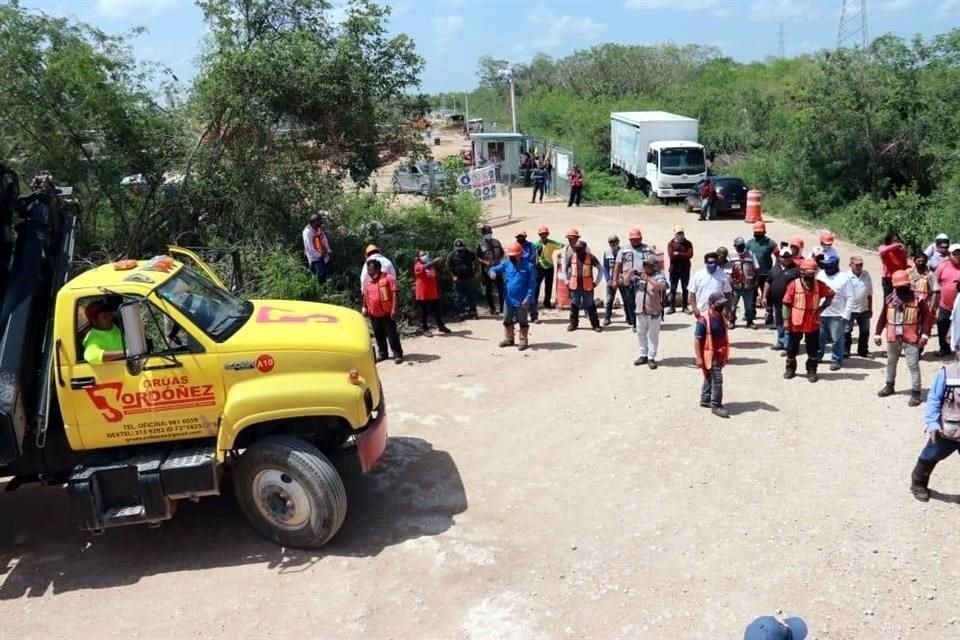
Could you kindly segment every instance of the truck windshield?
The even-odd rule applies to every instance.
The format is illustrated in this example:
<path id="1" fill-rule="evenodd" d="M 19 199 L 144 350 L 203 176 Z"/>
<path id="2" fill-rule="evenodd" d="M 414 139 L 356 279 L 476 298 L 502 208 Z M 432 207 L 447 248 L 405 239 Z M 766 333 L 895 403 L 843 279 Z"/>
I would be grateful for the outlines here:
<path id="1" fill-rule="evenodd" d="M 660 154 L 660 172 L 669 175 L 678 175 L 685 174 L 689 175 L 702 174 L 706 171 L 704 152 L 703 148 L 674 148 L 670 149 L 661 149 Z"/>
<path id="2" fill-rule="evenodd" d="M 252 304 L 233 295 L 187 267 L 182 267 L 180 271 L 157 289 L 159 297 L 171 304 L 192 321 L 201 330 L 215 341 L 221 342 L 227 339 L 241 327 L 251 315 L 253 308 Z"/>

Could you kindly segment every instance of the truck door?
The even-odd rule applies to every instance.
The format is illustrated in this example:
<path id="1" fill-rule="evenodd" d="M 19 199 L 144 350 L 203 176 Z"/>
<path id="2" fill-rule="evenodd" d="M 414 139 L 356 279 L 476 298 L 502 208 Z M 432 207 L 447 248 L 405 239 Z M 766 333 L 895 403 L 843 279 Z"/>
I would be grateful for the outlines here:
<path id="1" fill-rule="evenodd" d="M 217 355 L 209 351 L 213 344 L 204 344 L 205 337 L 193 335 L 191 326 L 183 318 L 170 316 L 160 304 L 147 299 L 138 302 L 123 304 L 113 315 L 121 326 L 128 359 L 93 365 L 85 360 L 82 334 L 78 336 L 75 352 L 63 354 L 71 361 L 64 369 L 66 386 L 60 393 L 72 395 L 69 402 L 74 408 L 75 421 L 71 441 L 73 448 L 91 449 L 216 436 L 224 395 Z M 84 318 L 83 307 L 103 296 L 92 296 L 78 299 L 77 319 Z M 138 351 L 143 355 L 133 362 L 128 357 Z M 86 331 L 81 325 L 78 335 Z M 133 342 L 141 342 L 138 349 Z M 174 329 L 179 335 L 171 336 Z"/>
<path id="2" fill-rule="evenodd" d="M 168 245 L 168 250 L 171 255 L 190 267 L 202 273 L 210 279 L 216 285 L 225 290 L 229 290 L 212 268 L 208 265 L 194 252 L 186 248 L 175 245 Z"/>

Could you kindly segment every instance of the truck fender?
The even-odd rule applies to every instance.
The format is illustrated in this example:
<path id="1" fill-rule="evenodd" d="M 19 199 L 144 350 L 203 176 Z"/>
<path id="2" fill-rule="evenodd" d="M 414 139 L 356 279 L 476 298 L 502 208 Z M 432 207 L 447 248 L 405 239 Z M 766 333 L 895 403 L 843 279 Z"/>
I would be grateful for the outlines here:
<path id="1" fill-rule="evenodd" d="M 217 448 L 220 452 L 232 449 L 238 434 L 247 427 L 269 421 L 312 416 L 326 416 L 344 418 L 354 430 L 367 425 L 368 415 L 364 402 L 365 384 L 351 384 L 344 373 L 311 372 L 256 377 L 230 386 L 219 431 Z"/>

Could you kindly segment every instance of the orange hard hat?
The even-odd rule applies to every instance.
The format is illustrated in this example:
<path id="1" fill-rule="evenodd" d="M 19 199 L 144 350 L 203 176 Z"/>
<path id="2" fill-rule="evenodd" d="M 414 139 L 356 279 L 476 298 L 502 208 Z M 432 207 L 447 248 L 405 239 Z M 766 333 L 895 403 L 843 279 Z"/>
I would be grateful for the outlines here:
<path id="1" fill-rule="evenodd" d="M 898 270 L 891 275 L 891 283 L 894 288 L 908 286 L 911 284 L 909 275 L 907 271 L 903 270 Z"/>
<path id="2" fill-rule="evenodd" d="M 373 253 L 378 252 L 380 251 L 379 247 L 374 244 L 369 244 L 365 249 L 364 254 L 365 256 L 369 256 Z"/>
<path id="3" fill-rule="evenodd" d="M 753 231 L 756 232 L 766 232 L 766 227 L 764 222 L 762 221 L 758 221 L 753 224 Z"/>
<path id="4" fill-rule="evenodd" d="M 547 234 L 551 233 L 550 232 L 549 228 L 546 226 L 540 226 L 538 229 L 538 235 Z"/>
<path id="5" fill-rule="evenodd" d="M 811 258 L 806 258 L 801 261 L 799 267 L 801 271 L 811 271 L 816 272 L 818 268 L 817 262 Z"/>
<path id="6" fill-rule="evenodd" d="M 819 241 L 821 245 L 831 245 L 834 241 L 834 235 L 829 231 L 822 231 L 819 236 Z"/>
<path id="7" fill-rule="evenodd" d="M 523 249 L 520 244 L 515 242 L 511 244 L 506 248 L 505 252 L 507 256 L 519 256 L 523 254 Z"/>
<path id="8" fill-rule="evenodd" d="M 804 248 L 805 244 L 803 239 L 799 237 L 794 238 L 790 240 L 790 245 L 796 246 L 800 248 Z"/>
<path id="9" fill-rule="evenodd" d="M 578 229 L 576 228 L 571 228 L 567 231 L 566 236 L 568 238 L 572 238 L 570 237 L 578 238 L 580 237 L 580 233 Z"/>
<path id="10" fill-rule="evenodd" d="M 527 234 L 526 230 L 521 230 L 517 232 L 516 232 L 514 236 L 515 237 L 519 237 L 521 236 L 526 238 L 528 234 Z"/>
<path id="11" fill-rule="evenodd" d="M 629 240 L 637 239 L 642 240 L 642 230 L 638 227 L 634 227 L 629 230 L 628 235 Z"/>

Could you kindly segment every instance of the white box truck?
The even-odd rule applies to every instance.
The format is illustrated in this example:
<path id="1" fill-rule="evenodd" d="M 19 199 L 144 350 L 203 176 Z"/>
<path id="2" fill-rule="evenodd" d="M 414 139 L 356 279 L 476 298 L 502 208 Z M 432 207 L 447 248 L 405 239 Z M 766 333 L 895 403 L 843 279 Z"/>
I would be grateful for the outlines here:
<path id="1" fill-rule="evenodd" d="M 626 188 L 638 188 L 647 194 L 653 193 L 660 199 L 684 199 L 696 183 L 705 178 L 707 174 L 704 147 L 698 143 L 698 120 L 661 111 L 644 111 L 640 112 L 611 112 L 611 171 L 623 175 Z"/>

